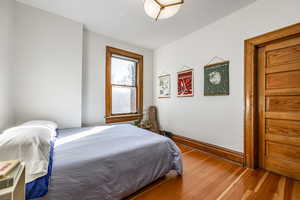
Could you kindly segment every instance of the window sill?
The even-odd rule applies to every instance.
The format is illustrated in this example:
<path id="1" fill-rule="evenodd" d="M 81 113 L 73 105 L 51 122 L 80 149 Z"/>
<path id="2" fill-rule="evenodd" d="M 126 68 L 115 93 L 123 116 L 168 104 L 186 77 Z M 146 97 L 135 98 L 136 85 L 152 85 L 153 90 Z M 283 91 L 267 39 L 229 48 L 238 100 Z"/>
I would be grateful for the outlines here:
<path id="1" fill-rule="evenodd" d="M 142 114 L 129 114 L 127 115 L 116 115 L 105 117 L 106 121 L 106 123 L 111 123 L 124 122 L 128 121 L 141 120 L 142 118 Z"/>

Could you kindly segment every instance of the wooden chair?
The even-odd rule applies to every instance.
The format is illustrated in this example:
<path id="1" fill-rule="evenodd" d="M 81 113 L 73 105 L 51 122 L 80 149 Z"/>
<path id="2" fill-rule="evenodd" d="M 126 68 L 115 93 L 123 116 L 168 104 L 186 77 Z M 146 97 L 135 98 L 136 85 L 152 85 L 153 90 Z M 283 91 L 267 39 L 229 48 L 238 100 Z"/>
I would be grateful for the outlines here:
<path id="1" fill-rule="evenodd" d="M 157 116 L 157 108 L 154 106 L 150 106 L 149 109 L 148 113 L 149 117 L 150 126 L 150 130 L 157 133 L 161 133 L 160 132 Z"/>

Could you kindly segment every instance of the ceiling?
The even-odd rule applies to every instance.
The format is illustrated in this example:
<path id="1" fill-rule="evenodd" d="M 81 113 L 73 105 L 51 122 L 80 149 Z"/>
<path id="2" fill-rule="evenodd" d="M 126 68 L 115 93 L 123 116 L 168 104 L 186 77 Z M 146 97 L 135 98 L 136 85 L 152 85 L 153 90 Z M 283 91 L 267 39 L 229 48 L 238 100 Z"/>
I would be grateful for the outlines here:
<path id="1" fill-rule="evenodd" d="M 143 0 L 16 0 L 19 2 L 57 14 L 84 24 L 85 28 L 94 32 L 138 46 L 150 49 L 155 49 L 169 43 L 182 37 L 237 10 L 255 1 L 256 0 L 186 0 L 180 11 L 174 17 L 156 22 L 147 16 L 143 9 Z"/>

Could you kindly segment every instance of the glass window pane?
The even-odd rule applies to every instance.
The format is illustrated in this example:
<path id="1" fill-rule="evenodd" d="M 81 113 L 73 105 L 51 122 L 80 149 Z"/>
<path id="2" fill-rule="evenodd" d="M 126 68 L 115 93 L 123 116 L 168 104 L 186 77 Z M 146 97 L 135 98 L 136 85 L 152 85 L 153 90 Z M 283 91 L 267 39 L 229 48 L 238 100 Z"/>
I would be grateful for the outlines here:
<path id="1" fill-rule="evenodd" d="M 135 113 L 136 111 L 136 88 L 134 87 L 128 87 L 112 86 L 112 114 L 132 113 Z"/>
<path id="2" fill-rule="evenodd" d="M 136 72 L 136 62 L 123 59 L 119 58 L 112 57 L 111 60 L 111 82 L 112 84 L 125 85 L 135 86 Z"/>

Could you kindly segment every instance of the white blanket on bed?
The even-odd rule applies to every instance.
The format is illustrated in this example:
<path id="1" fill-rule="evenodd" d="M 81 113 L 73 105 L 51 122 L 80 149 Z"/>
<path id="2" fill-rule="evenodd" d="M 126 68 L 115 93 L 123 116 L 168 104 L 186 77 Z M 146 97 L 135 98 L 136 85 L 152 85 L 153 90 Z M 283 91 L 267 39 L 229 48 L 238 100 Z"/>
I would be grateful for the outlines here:
<path id="1" fill-rule="evenodd" d="M 9 129 L 0 135 L 0 161 L 11 160 L 17 159 L 25 162 L 26 166 L 26 184 L 34 180 L 47 174 L 48 170 L 48 166 L 50 150 L 50 144 L 51 138 L 55 136 L 56 132 L 55 130 L 47 127 L 38 126 L 30 125 L 25 126 L 20 126 Z"/>

